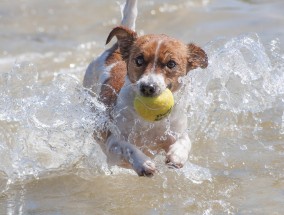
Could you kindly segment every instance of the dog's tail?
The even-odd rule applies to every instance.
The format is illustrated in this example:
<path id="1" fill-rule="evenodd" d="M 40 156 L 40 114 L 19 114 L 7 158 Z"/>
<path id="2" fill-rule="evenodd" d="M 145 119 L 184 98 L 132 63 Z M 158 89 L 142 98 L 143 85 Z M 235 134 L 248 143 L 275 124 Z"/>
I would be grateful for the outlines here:
<path id="1" fill-rule="evenodd" d="M 131 30 L 135 31 L 135 24 L 138 12 L 137 7 L 137 1 L 139 0 L 126 0 L 125 5 L 124 3 L 121 7 L 122 18 L 121 25 L 131 29 Z"/>

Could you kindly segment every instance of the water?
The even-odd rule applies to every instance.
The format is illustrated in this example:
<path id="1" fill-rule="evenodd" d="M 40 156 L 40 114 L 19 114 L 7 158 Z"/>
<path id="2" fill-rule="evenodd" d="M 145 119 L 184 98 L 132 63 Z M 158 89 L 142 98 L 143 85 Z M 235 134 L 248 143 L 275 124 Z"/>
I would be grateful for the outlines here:
<path id="1" fill-rule="evenodd" d="M 61 1 L 24 0 L 20 1 L 1 1 L 0 6 L 0 152 L 0 214 L 283 214 L 284 194 L 284 63 L 283 44 L 284 38 L 283 1 L 213 1 L 207 0 L 183 1 L 140 1 L 137 27 L 138 33 L 165 33 L 188 42 L 195 42 L 203 46 L 209 55 L 209 67 L 205 70 L 194 70 L 183 80 L 185 84 L 183 98 L 190 106 L 188 113 L 190 124 L 188 129 L 193 145 L 188 164 L 181 170 L 170 170 L 165 167 L 163 152 L 155 157 L 159 172 L 154 178 L 139 178 L 130 170 L 107 166 L 106 158 L 92 136 L 107 120 L 104 106 L 84 91 L 81 84 L 84 72 L 89 62 L 103 50 L 106 37 L 111 28 L 119 22 L 120 13 L 118 5 L 112 1 L 70 0 Z"/>

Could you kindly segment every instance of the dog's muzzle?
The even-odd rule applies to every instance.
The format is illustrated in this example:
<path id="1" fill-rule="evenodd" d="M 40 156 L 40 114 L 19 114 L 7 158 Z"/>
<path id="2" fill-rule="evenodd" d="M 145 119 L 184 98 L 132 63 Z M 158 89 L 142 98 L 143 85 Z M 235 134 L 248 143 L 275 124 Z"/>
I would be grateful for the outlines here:
<path id="1" fill-rule="evenodd" d="M 157 95 L 157 88 L 159 87 L 155 86 L 157 85 L 151 84 L 142 83 L 140 86 L 140 92 L 142 96 L 150 97 L 153 96 Z"/>

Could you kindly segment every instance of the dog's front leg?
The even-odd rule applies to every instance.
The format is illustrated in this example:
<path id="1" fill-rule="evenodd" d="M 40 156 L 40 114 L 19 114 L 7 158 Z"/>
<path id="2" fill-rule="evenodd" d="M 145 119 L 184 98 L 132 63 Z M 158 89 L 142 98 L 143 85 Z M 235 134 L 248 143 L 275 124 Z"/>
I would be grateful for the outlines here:
<path id="1" fill-rule="evenodd" d="M 133 169 L 136 171 L 139 176 L 152 176 L 155 172 L 156 170 L 155 165 L 148 156 L 147 156 L 134 145 L 129 143 L 125 141 L 119 140 L 112 135 L 110 135 L 107 140 L 107 152 L 115 156 L 119 156 L 119 158 L 124 160 L 132 165 Z"/>
<path id="2" fill-rule="evenodd" d="M 183 166 L 186 162 L 188 158 L 190 150 L 191 150 L 191 143 L 189 138 L 187 134 L 186 133 L 182 135 L 176 142 L 169 146 L 166 156 L 166 163 L 171 166 L 179 168 L 183 167 Z"/>

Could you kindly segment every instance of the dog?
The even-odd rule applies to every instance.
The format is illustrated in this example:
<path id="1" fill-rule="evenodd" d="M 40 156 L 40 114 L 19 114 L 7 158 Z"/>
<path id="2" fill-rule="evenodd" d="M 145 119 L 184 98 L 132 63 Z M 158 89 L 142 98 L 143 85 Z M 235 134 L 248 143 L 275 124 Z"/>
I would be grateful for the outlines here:
<path id="1" fill-rule="evenodd" d="M 134 169 L 139 176 L 151 176 L 157 172 L 156 166 L 151 159 L 158 152 L 162 150 L 166 151 L 166 164 L 171 167 L 180 168 L 184 165 L 188 158 L 191 147 L 191 142 L 187 133 L 187 118 L 182 102 L 176 103 L 173 108 L 171 114 L 164 119 L 156 122 L 148 122 L 143 120 L 135 111 L 133 105 L 133 100 L 137 94 L 148 97 L 157 96 L 167 88 L 173 93 L 174 97 L 179 93 L 182 83 L 180 80 L 191 70 L 198 68 L 205 68 L 209 65 L 207 55 L 203 49 L 191 43 L 187 45 L 178 40 L 163 34 L 151 34 L 140 36 L 135 32 L 135 23 L 137 15 L 137 0 L 127 0 L 123 10 L 123 18 L 120 26 L 115 27 L 110 33 L 106 41 L 106 45 L 116 36 L 117 42 L 110 48 L 102 53 L 99 57 L 91 62 L 86 71 L 83 83 L 84 87 L 99 95 L 99 99 L 106 107 L 112 121 L 117 127 L 111 131 L 107 129 L 103 131 L 104 135 L 102 147 L 109 158 L 114 157 L 118 158 L 124 162 L 124 165 Z"/>

